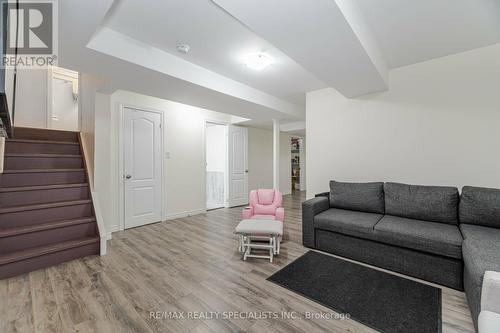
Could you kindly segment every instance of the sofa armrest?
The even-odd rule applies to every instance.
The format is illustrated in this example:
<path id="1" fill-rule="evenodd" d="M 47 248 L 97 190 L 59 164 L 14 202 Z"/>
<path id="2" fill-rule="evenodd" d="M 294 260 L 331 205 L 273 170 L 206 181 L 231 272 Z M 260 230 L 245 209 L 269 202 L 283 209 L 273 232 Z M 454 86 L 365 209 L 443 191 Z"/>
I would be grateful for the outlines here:
<path id="1" fill-rule="evenodd" d="M 488 311 L 481 311 L 478 318 L 478 328 L 477 332 L 480 333 L 496 333 L 500 332 L 500 314 L 494 312 Z"/>
<path id="2" fill-rule="evenodd" d="M 302 224 L 303 244 L 304 246 L 314 248 L 315 246 L 314 216 L 330 208 L 329 205 L 329 199 L 326 197 L 316 197 L 302 203 Z"/>
<path id="3" fill-rule="evenodd" d="M 284 222 L 285 216 L 285 211 L 283 207 L 280 207 L 276 209 L 276 215 L 275 213 L 276 220 L 278 220 L 282 222 Z"/>
<path id="4" fill-rule="evenodd" d="M 486 271 L 483 280 L 483 284 L 481 296 L 481 311 L 487 311 L 494 312 L 500 314 L 500 272 L 490 271 Z"/>
<path id="5" fill-rule="evenodd" d="M 247 219 L 251 219 L 251 218 L 254 214 L 254 212 L 253 207 L 249 206 L 247 207 L 245 207 L 242 211 L 242 218 L 243 220 Z"/>

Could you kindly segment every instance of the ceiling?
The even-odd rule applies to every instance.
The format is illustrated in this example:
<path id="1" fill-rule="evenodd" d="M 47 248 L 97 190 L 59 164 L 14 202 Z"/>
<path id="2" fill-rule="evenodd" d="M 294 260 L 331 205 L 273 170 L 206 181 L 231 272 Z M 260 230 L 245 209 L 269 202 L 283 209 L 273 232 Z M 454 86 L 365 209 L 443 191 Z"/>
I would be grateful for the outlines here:
<path id="1" fill-rule="evenodd" d="M 288 55 L 321 80 L 337 90 L 347 97 L 354 97 L 375 92 L 386 91 L 388 87 L 388 73 L 384 63 L 369 31 L 364 25 L 364 21 L 360 17 L 360 12 L 352 0 L 316 0 L 312 1 L 296 0 L 212 0 L 221 8 L 277 47 Z"/>
<path id="2" fill-rule="evenodd" d="M 279 119 L 291 129 L 301 131 L 296 125 L 305 119 L 305 92 L 331 86 L 351 99 L 372 92 L 391 89 L 388 79 L 390 69 L 481 47 L 500 42 L 500 0 L 272 0 L 66 0 L 59 2 L 59 64 L 64 67 L 99 77 L 103 83 L 101 90 L 108 93 L 121 89 L 139 93 L 251 119 L 250 124 L 263 127 L 271 125 L 271 119 Z M 241 57 L 254 52 L 264 52 L 273 58 L 274 64 L 262 71 L 253 71 L 242 64 Z M 191 51 L 185 56 L 175 50 L 178 42 L 191 45 Z"/>
<path id="3" fill-rule="evenodd" d="M 295 104 L 305 106 L 305 92 L 327 87 L 327 86 L 271 44 L 258 36 L 209 0 L 141 0 L 121 0 L 115 2 L 114 8 L 108 16 L 105 25 L 114 30 L 173 54 L 193 63 Z M 256 52 L 264 52 L 274 61 L 271 66 L 262 71 L 257 71 L 247 68 L 242 62 L 242 57 Z M 190 51 L 186 56 L 177 52 L 176 47 L 180 42 L 190 45 Z"/>
<path id="4" fill-rule="evenodd" d="M 116 1 L 110 0 L 66 0 L 59 2 L 59 38 L 58 65 L 81 73 L 88 77 L 94 77 L 99 83 L 98 91 L 107 94 L 120 90 L 124 90 L 181 103 L 245 118 L 266 121 L 277 119 L 285 121 L 303 119 L 305 108 L 271 95 L 187 61 L 177 56 L 153 47 L 151 45 L 124 35 L 102 26 Z"/>
<path id="5" fill-rule="evenodd" d="M 485 46 L 500 42 L 500 0 L 356 0 L 363 16 L 377 43 L 389 68 L 394 68 L 408 65 Z"/>

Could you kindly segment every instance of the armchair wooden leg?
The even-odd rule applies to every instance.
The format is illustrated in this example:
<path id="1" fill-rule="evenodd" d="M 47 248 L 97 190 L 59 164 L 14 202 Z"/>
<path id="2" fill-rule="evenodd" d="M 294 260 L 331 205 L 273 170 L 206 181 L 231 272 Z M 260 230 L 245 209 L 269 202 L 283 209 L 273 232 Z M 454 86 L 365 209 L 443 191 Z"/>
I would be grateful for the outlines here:
<path id="1" fill-rule="evenodd" d="M 270 262 L 271 264 L 273 260 L 273 256 L 275 251 L 274 236 L 271 236 L 269 240 L 270 249 L 269 250 L 269 256 Z"/>

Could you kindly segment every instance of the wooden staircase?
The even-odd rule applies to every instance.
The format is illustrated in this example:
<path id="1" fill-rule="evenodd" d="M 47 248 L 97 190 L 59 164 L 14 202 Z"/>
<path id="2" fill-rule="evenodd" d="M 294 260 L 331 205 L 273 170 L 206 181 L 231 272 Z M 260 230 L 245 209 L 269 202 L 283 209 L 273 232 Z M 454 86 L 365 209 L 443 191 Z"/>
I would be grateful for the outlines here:
<path id="1" fill-rule="evenodd" d="M 24 128 L 14 128 L 14 138 L 7 139 L 5 144 L 4 171 L 0 176 L 0 279 L 6 278 L 89 255 L 98 255 L 100 251 L 100 239 L 90 192 L 85 162 L 78 132 L 72 132 Z"/>

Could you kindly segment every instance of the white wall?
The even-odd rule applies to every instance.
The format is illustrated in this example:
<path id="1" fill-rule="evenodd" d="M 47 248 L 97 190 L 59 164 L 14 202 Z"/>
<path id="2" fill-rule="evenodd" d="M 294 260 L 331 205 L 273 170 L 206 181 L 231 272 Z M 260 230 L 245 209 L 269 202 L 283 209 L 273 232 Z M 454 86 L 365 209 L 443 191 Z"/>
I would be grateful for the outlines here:
<path id="1" fill-rule="evenodd" d="M 390 91 L 353 99 L 347 99 L 333 89 L 329 88 L 308 93 L 306 106 L 307 156 L 307 196 L 311 197 L 316 193 L 328 190 L 328 182 L 332 179 L 343 181 L 394 181 L 421 184 L 464 186 L 468 185 L 500 187 L 500 43 L 492 46 L 392 70 L 390 74 Z"/>
<path id="2" fill-rule="evenodd" d="M 273 188 L 273 138 L 272 131 L 250 127 L 248 129 L 248 166 L 249 190 L 253 190 L 261 188 Z"/>
<path id="3" fill-rule="evenodd" d="M 50 72 L 47 68 L 41 69 L 18 69 L 17 74 L 16 105 L 14 117 L 14 125 L 20 127 L 47 128 L 61 129 L 65 130 L 78 131 L 79 125 L 78 103 L 72 99 L 72 86 L 68 86 L 55 78 L 52 77 L 52 73 L 71 72 L 63 69 L 54 68 Z M 13 71 L 8 69 L 7 86 L 7 94 L 9 97 L 9 109 L 12 113 L 13 89 Z M 48 123 L 48 94 L 54 97 L 54 108 L 51 113 L 59 119 L 50 120 L 52 124 Z"/>
<path id="4" fill-rule="evenodd" d="M 306 191 L 307 187 L 306 186 L 307 183 L 306 178 L 306 140 L 305 138 L 301 138 L 300 151 L 300 190 L 302 191 Z"/>
<path id="5" fill-rule="evenodd" d="M 114 197 L 118 195 L 112 190 L 112 178 L 117 176 L 117 172 L 112 174 L 111 138 L 111 96 L 106 94 L 96 93 L 94 101 L 95 102 L 94 121 L 95 131 L 94 142 L 94 190 L 98 195 L 99 203 L 107 234 L 118 230 L 117 223 L 117 218 L 114 206 Z M 82 80 L 82 88 L 84 87 L 86 80 Z"/>
<path id="6" fill-rule="evenodd" d="M 248 132 L 249 141 L 248 145 L 249 157 L 249 190 L 264 188 L 273 188 L 273 134 L 271 130 L 260 129 L 249 127 Z M 280 189 L 283 194 L 287 194 L 291 193 L 291 157 L 290 142 L 291 136 L 285 133 L 281 133 L 280 138 Z"/>
<path id="7" fill-rule="evenodd" d="M 16 104 L 14 119 L 14 125 L 20 127 L 26 127 L 45 128 L 47 125 L 47 87 L 48 73 L 47 69 L 18 69 L 17 75 Z M 10 87 L 8 94 L 12 94 L 11 90 L 14 87 Z"/>
<path id="8" fill-rule="evenodd" d="M 80 83 L 79 88 L 79 99 L 81 114 L 81 129 L 82 139 L 87 159 L 90 163 L 87 165 L 92 186 L 94 185 L 93 181 L 94 177 L 95 129 L 96 124 L 95 121 L 96 95 L 100 82 L 95 77 L 85 74 L 81 74 L 79 79 Z"/>
<path id="9" fill-rule="evenodd" d="M 164 111 L 165 119 L 166 151 L 170 156 L 165 162 L 166 192 L 165 203 L 166 219 L 204 212 L 206 207 L 205 196 L 205 127 L 206 121 L 231 123 L 232 116 L 156 98 L 125 91 L 118 91 L 111 95 L 95 94 L 95 135 L 94 182 L 107 232 L 120 231 L 119 196 L 122 177 L 119 171 L 119 145 L 118 141 L 120 105 Z M 272 188 L 272 131 L 249 128 L 249 188 Z M 290 172 L 290 135 L 281 133 L 281 147 L 287 147 L 281 150 L 281 191 L 286 194 L 291 192 Z"/>
<path id="10" fill-rule="evenodd" d="M 110 188 L 112 203 L 105 209 L 109 209 L 109 218 L 105 219 L 110 230 L 115 231 L 120 227 L 119 214 L 119 190 L 122 177 L 119 173 L 119 145 L 118 141 L 119 113 L 120 105 L 125 105 L 164 111 L 165 119 L 166 151 L 170 154 L 170 158 L 165 160 L 166 193 L 165 202 L 166 218 L 170 218 L 203 212 L 206 206 L 205 199 L 205 148 L 204 144 L 205 122 L 208 120 L 216 122 L 231 122 L 231 116 L 186 105 L 125 91 L 118 91 L 111 95 L 110 103 L 110 130 L 104 133 L 110 138 L 102 141 L 110 140 L 110 159 L 108 167 L 111 181 Z M 96 127 L 96 152 L 96 188 L 98 181 L 97 177 L 98 169 L 106 167 L 106 161 L 97 162 L 97 148 L 101 143 L 98 139 L 98 128 Z M 96 126 L 98 121 L 96 109 Z"/>

